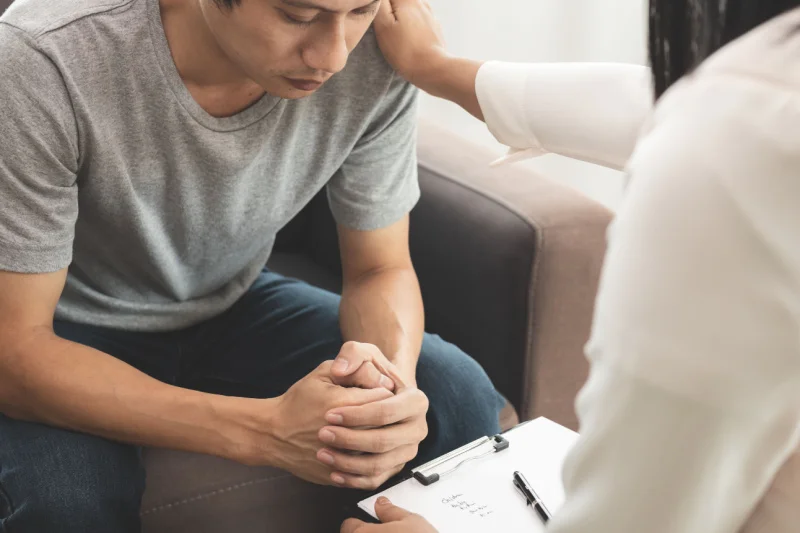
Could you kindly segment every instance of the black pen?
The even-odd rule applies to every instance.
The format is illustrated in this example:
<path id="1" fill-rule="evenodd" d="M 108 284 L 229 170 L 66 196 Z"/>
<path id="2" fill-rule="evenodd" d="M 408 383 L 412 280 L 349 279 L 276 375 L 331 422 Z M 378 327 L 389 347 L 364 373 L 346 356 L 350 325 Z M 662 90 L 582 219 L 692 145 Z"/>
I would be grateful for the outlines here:
<path id="1" fill-rule="evenodd" d="M 543 502 L 520 472 L 516 471 L 513 475 L 513 481 L 515 486 L 523 495 L 529 505 L 533 506 L 535 510 L 543 522 L 547 524 L 551 517 L 550 513 Z"/>

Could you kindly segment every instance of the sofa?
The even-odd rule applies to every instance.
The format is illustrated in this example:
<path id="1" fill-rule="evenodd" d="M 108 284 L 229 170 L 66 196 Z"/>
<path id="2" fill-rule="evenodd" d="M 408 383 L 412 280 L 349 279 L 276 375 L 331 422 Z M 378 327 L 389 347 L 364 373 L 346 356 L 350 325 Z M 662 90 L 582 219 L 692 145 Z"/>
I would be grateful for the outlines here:
<path id="1" fill-rule="evenodd" d="M 460 346 L 483 365 L 501 393 L 510 401 L 502 420 L 506 429 L 517 421 L 544 416 L 575 430 L 574 397 L 588 375 L 582 349 L 588 337 L 595 294 L 605 248 L 605 233 L 612 213 L 577 192 L 534 173 L 523 165 L 489 169 L 493 154 L 427 122 L 420 123 L 418 150 L 422 199 L 411 215 L 411 249 L 425 301 L 427 329 Z M 248 467 L 217 458 L 165 450 L 144 450 L 148 481 L 142 508 L 144 533 L 219 532 L 333 533 L 361 495 L 353 491 L 314 486 L 276 469 Z M 281 232 L 269 266 L 277 271 L 337 292 L 340 288 L 340 266 L 335 226 L 324 195 L 320 195 Z"/>

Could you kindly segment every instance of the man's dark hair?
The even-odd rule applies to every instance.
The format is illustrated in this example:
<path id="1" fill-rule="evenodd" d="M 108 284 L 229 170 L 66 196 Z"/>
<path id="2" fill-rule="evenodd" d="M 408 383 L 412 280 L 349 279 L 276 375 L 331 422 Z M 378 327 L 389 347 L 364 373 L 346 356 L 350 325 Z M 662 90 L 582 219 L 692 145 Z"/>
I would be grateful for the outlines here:
<path id="1" fill-rule="evenodd" d="M 800 6 L 800 0 L 650 0 L 650 29 L 649 37 L 650 59 L 655 81 L 656 96 L 660 97 L 669 87 L 722 47 L 765 22 L 793 8 Z"/>

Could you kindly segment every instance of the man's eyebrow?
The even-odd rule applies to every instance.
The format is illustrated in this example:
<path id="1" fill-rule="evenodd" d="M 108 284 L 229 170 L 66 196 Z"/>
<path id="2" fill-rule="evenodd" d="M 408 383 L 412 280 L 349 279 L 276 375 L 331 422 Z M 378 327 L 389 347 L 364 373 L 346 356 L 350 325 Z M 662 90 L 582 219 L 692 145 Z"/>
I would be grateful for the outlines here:
<path id="1" fill-rule="evenodd" d="M 293 7 L 304 9 L 310 9 L 330 13 L 335 13 L 338 11 L 316 4 L 312 1 L 300 0 L 281 0 L 282 3 Z M 372 0 L 372 1 L 362 6 L 354 8 L 353 11 L 367 8 L 382 1 L 380 0 Z"/>

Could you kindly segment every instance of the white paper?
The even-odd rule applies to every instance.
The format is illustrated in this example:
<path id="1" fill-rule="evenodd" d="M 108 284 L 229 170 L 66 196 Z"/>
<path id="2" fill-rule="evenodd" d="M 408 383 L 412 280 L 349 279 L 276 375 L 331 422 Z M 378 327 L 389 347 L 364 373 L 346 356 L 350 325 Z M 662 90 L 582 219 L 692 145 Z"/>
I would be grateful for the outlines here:
<path id="1" fill-rule="evenodd" d="M 540 418 L 504 434 L 510 443 L 509 449 L 466 463 L 427 488 L 413 478 L 359 503 L 360 507 L 375 518 L 374 506 L 378 496 L 386 496 L 395 504 L 422 515 L 441 533 L 485 533 L 488 529 L 498 533 L 544 533 L 544 525 L 534 510 L 526 505 L 526 501 L 513 485 L 513 472 L 520 471 L 553 514 L 560 508 L 564 500 L 561 472 L 565 458 L 578 438 L 576 433 L 545 418 Z"/>

